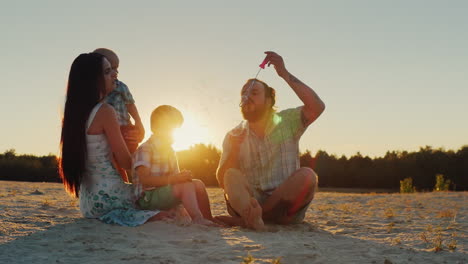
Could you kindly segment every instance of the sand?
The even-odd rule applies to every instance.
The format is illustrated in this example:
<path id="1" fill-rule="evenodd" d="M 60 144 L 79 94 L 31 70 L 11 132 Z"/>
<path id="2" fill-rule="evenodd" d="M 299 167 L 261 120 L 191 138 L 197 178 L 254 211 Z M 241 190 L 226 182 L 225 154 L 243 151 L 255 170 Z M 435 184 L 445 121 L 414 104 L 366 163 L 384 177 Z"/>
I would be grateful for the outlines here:
<path id="1" fill-rule="evenodd" d="M 433 263 L 468 263 L 468 209 L 467 204 L 468 192 L 448 192 L 405 194 L 366 194 L 323 192 L 318 193 L 302 224 L 287 226 L 269 225 L 269 232 L 256 232 L 237 227 L 226 228 L 208 227 L 196 225 L 182 226 L 174 222 L 153 222 L 134 228 L 103 224 L 96 220 L 81 218 L 76 201 L 67 195 L 60 184 L 0 181 L 0 263 L 220 263 Z M 221 190 L 217 188 L 208 188 L 214 215 L 226 214 Z"/>

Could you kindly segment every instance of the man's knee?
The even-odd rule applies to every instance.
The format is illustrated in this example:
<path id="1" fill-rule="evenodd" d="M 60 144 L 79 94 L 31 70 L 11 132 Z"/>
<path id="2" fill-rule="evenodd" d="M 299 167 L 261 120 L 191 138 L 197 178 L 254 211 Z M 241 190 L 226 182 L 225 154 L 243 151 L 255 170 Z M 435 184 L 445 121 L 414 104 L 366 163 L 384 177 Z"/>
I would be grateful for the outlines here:
<path id="1" fill-rule="evenodd" d="M 224 189 L 227 199 L 233 202 L 235 208 L 238 200 L 243 200 L 246 193 L 251 196 L 252 194 L 249 185 L 245 176 L 240 170 L 230 168 L 225 172 L 224 183 Z"/>
<path id="2" fill-rule="evenodd" d="M 307 186 L 307 188 L 311 188 L 315 189 L 318 183 L 318 176 L 315 172 L 315 171 L 310 168 L 306 167 L 301 167 L 297 172 L 297 177 L 301 178 L 300 179 L 299 182 L 301 182 L 303 186 Z"/>
<path id="3" fill-rule="evenodd" d="M 230 168 L 226 170 L 224 177 L 224 186 L 231 186 L 231 185 L 239 183 L 241 180 L 242 182 L 243 175 L 241 171 L 237 169 L 231 168 Z"/>
<path id="4" fill-rule="evenodd" d="M 311 169 L 307 167 L 302 167 L 295 172 L 288 185 L 288 190 L 286 190 L 283 197 L 287 200 L 292 201 L 296 201 L 297 199 L 301 200 L 308 201 L 312 200 L 316 191 L 318 182 L 318 177 L 316 173 Z"/>

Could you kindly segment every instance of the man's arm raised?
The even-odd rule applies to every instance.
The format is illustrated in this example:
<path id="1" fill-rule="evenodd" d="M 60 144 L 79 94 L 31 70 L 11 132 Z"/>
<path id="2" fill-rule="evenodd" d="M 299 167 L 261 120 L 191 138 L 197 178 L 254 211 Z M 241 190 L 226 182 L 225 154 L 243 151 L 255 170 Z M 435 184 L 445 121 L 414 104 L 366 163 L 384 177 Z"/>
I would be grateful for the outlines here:
<path id="1" fill-rule="evenodd" d="M 292 74 L 288 72 L 286 68 L 282 57 L 276 53 L 271 51 L 264 52 L 268 56 L 265 58 L 269 61 L 268 65 L 274 65 L 276 71 L 279 76 L 284 79 L 293 90 L 299 98 L 304 104 L 303 113 L 305 119 L 305 124 L 308 125 L 317 119 L 325 109 L 325 105 L 318 95 L 308 86 L 302 82 Z"/>

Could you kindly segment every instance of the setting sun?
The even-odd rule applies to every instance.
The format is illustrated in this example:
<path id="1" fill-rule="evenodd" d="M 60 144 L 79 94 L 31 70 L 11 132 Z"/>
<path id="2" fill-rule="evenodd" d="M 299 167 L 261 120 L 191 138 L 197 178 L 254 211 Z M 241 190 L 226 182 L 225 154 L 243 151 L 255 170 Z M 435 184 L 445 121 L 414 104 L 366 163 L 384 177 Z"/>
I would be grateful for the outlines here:
<path id="1" fill-rule="evenodd" d="M 201 122 L 196 118 L 192 116 L 189 112 L 183 112 L 184 117 L 184 121 L 183 125 L 179 128 L 175 130 L 174 135 L 174 142 L 173 147 L 175 151 L 178 151 L 187 149 L 191 146 L 198 143 L 203 143 L 207 144 L 210 143 L 210 136 L 207 127 L 203 126 Z"/>

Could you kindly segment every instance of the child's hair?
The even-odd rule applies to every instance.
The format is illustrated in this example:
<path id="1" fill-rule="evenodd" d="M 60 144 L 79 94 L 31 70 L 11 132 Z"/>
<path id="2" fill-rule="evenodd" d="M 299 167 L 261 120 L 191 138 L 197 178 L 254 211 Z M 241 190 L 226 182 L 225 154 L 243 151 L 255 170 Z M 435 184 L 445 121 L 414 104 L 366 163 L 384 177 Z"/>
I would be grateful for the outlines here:
<path id="1" fill-rule="evenodd" d="M 119 62 L 120 61 L 119 58 L 116 53 L 112 50 L 105 48 L 99 48 L 92 51 L 95 53 L 101 54 L 102 55 L 110 62 L 112 67 L 115 67 L 114 71 L 115 70 L 118 68 Z"/>
<path id="2" fill-rule="evenodd" d="M 159 129 L 170 129 L 175 128 L 181 126 L 184 120 L 182 115 L 180 111 L 174 107 L 167 105 L 161 105 L 154 110 L 151 115 L 151 129 L 153 133 Z"/>

